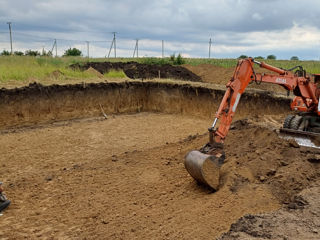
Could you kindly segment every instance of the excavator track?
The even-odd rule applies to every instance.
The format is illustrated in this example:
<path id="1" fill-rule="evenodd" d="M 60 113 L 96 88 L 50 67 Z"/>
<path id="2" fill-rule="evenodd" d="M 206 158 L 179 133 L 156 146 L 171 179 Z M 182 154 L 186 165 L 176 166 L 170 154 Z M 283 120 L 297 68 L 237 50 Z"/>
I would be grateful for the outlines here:
<path id="1" fill-rule="evenodd" d="M 283 128 L 280 128 L 280 136 L 287 139 L 294 139 L 297 143 L 298 145 L 308 147 L 316 148 L 320 149 L 319 138 L 320 140 L 320 128 L 318 127 L 316 122 L 315 126 L 309 126 L 312 124 L 308 124 L 311 118 L 314 122 L 320 121 L 318 116 L 314 116 L 306 115 L 307 116 L 299 115 L 288 115 L 285 119 L 284 121 Z"/>

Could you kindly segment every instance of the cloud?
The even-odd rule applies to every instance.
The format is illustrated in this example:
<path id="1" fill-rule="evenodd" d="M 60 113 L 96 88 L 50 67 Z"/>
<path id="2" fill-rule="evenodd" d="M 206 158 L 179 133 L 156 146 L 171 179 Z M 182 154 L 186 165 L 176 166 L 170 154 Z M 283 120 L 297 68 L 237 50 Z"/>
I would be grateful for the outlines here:
<path id="1" fill-rule="evenodd" d="M 171 52 L 179 52 L 196 57 L 207 57 L 209 37 L 213 38 L 215 53 L 220 57 L 235 57 L 243 53 L 251 53 L 258 55 L 268 51 L 284 57 L 290 57 L 288 50 L 297 51 L 302 54 L 300 58 L 310 57 L 311 48 L 317 48 L 320 22 L 319 16 L 320 10 L 320 2 L 311 0 L 270 0 L 266 1 L 250 0 L 166 0 L 159 1 L 143 0 L 132 1 L 128 0 L 93 0 L 89 2 L 84 0 L 27 0 L 0 0 L 0 49 L 7 48 L 7 21 L 12 21 L 15 45 L 27 48 L 43 45 L 46 39 L 52 45 L 53 38 L 78 40 L 78 42 L 60 40 L 60 48 L 70 45 L 83 44 L 87 40 L 112 41 L 112 36 L 111 32 L 116 31 L 119 42 L 119 53 L 128 56 L 132 55 L 125 52 L 134 47 L 133 41 L 137 38 L 141 39 L 141 54 L 145 49 L 146 55 L 154 53 L 157 57 L 161 52 L 161 40 L 166 40 L 166 51 Z M 102 51 L 97 43 L 92 42 L 93 54 L 100 56 Z M 314 51 L 313 59 L 318 59 L 319 52 Z M 34 40 L 41 41 L 37 45 Z M 103 46 L 108 48 L 107 43 Z M 305 50 L 306 55 L 302 56 Z"/>

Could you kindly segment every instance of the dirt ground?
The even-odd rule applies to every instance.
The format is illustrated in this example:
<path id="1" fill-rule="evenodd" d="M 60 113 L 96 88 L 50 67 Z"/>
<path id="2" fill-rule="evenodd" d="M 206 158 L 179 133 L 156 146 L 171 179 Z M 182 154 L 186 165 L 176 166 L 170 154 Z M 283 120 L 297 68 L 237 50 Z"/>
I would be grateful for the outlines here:
<path id="1" fill-rule="evenodd" d="M 310 152 L 306 154 L 303 148 L 289 147 L 288 142 L 277 137 L 273 131 L 254 124 L 257 119 L 253 119 L 244 125 L 238 122 L 234 126 L 226 145 L 227 162 L 222 169 L 221 189 L 214 193 L 209 189 L 198 185 L 187 173 L 183 165 L 183 158 L 187 151 L 202 146 L 207 140 L 206 131 L 209 121 L 188 116 L 147 113 L 130 115 L 118 115 L 103 121 L 88 119 L 49 125 L 45 128 L 20 130 L 12 133 L 4 133 L 0 135 L 0 142 L 2 152 L 0 160 L 2 180 L 6 183 L 6 193 L 14 202 L 1 218 L 0 238 L 5 239 L 40 238 L 45 239 L 61 238 L 82 239 L 213 239 L 229 229 L 230 225 L 243 215 L 268 212 L 278 209 L 282 202 L 289 201 L 292 196 L 317 179 L 318 164 L 307 161 L 316 153 Z M 268 116 L 263 121 L 276 123 L 279 116 Z"/>
<path id="2" fill-rule="evenodd" d="M 0 163 L 0 180 L 5 183 L 5 191 L 12 204 L 1 216 L 0 239 L 217 239 L 310 239 L 320 239 L 319 210 L 320 150 L 300 147 L 295 142 L 278 137 L 277 130 L 290 110 L 284 106 L 290 99 L 255 90 L 246 92 L 241 99 L 236 117 L 225 143 L 226 162 L 221 169 L 220 189 L 216 192 L 198 184 L 188 174 L 184 167 L 183 158 L 188 151 L 199 148 L 208 141 L 207 128 L 211 125 L 213 116 L 224 91 L 210 83 L 225 84 L 225 78 L 230 79 L 230 70 L 200 66 L 194 72 L 203 78 L 206 83 L 183 84 L 151 81 L 131 81 L 99 83 L 104 79 L 94 79 L 87 84 L 46 86 L 35 84 L 19 89 L 0 89 L 0 144 L 1 148 Z M 104 110 L 107 114 L 107 120 L 101 116 Z"/>
<path id="3" fill-rule="evenodd" d="M 232 224 L 230 231 L 222 236 L 220 240 L 249 239 L 255 240 L 258 239 L 288 239 L 299 240 L 303 239 L 314 240 L 318 240 L 320 236 L 320 212 L 319 207 L 320 201 L 319 197 L 320 193 L 320 184 L 316 181 L 310 188 L 305 189 L 294 198 L 294 201 L 286 205 L 277 211 L 271 213 L 255 215 L 247 215 L 238 220 L 235 224 Z"/>
<path id="4" fill-rule="evenodd" d="M 201 64 L 196 66 L 188 65 L 182 65 L 186 68 L 201 78 L 203 82 L 218 84 L 225 85 L 231 78 L 233 76 L 234 70 L 236 66 L 235 66 L 231 68 L 227 68 L 216 66 L 209 64 Z M 285 94 L 287 93 L 285 89 L 277 85 L 265 83 L 257 84 L 254 82 L 247 87 L 250 88 L 264 90 Z M 258 68 L 254 70 L 258 73 L 266 73 L 267 71 Z"/>

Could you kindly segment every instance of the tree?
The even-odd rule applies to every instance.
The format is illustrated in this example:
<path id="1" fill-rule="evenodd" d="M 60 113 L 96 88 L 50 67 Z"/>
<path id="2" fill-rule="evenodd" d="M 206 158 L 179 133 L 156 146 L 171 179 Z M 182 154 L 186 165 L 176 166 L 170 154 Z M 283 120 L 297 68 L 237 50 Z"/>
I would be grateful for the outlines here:
<path id="1" fill-rule="evenodd" d="M 185 63 L 185 59 L 183 59 L 182 54 L 181 56 L 180 52 L 176 58 L 175 54 L 172 54 L 170 57 L 170 62 L 174 65 L 181 65 Z"/>
<path id="2" fill-rule="evenodd" d="M 264 59 L 264 57 L 262 56 L 259 56 L 255 57 L 255 59 Z"/>
<path id="3" fill-rule="evenodd" d="M 290 60 L 294 61 L 298 61 L 300 59 L 296 56 L 292 56 Z"/>
<path id="4" fill-rule="evenodd" d="M 35 51 L 30 49 L 26 51 L 25 50 L 25 55 L 28 56 L 39 56 L 40 54 L 40 52 L 35 50 Z"/>
<path id="5" fill-rule="evenodd" d="M 43 49 L 41 55 L 42 56 L 52 56 L 52 52 L 50 51 L 51 50 L 47 51 Z"/>
<path id="6" fill-rule="evenodd" d="M 241 55 L 237 58 L 240 59 L 244 59 L 249 57 L 246 55 Z"/>
<path id="7" fill-rule="evenodd" d="M 185 61 L 181 55 L 180 53 L 179 53 L 174 62 L 175 65 L 181 65 L 185 63 Z"/>
<path id="8" fill-rule="evenodd" d="M 14 55 L 19 56 L 23 56 L 24 54 L 24 53 L 20 51 L 16 51 L 15 50 Z"/>
<path id="9" fill-rule="evenodd" d="M 79 49 L 75 48 L 70 48 L 66 50 L 63 56 L 81 56 L 82 54 L 82 53 Z"/>
<path id="10" fill-rule="evenodd" d="M 276 60 L 276 56 L 274 55 L 269 55 L 268 54 L 267 59 L 272 60 Z"/>
<path id="11" fill-rule="evenodd" d="M 3 50 L 0 55 L 3 56 L 9 56 L 10 54 L 10 52 L 6 50 Z"/>

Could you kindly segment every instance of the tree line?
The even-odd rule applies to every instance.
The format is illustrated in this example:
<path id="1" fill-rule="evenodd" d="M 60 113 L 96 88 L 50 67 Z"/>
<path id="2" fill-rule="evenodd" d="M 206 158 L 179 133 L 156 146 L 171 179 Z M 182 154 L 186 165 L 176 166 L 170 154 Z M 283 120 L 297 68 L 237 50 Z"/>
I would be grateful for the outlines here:
<path id="1" fill-rule="evenodd" d="M 17 51 L 13 52 L 13 55 L 20 56 L 51 56 L 53 55 L 51 51 L 47 51 L 43 50 L 41 52 L 39 51 L 29 49 L 24 52 L 20 51 Z M 70 48 L 65 51 L 63 56 L 82 56 L 82 51 L 76 48 Z M 8 56 L 12 54 L 9 51 L 5 50 L 4 50 L 0 53 L 0 56 Z"/>
<path id="2" fill-rule="evenodd" d="M 277 58 L 275 55 L 271 54 L 272 55 L 269 55 L 265 58 L 269 60 L 276 60 Z M 297 61 L 300 59 L 296 56 L 293 56 L 289 59 L 293 61 Z M 248 58 L 248 56 L 246 55 L 241 55 L 237 58 L 240 59 Z M 256 56 L 258 57 L 254 57 L 254 59 L 265 59 L 263 56 Z"/>

